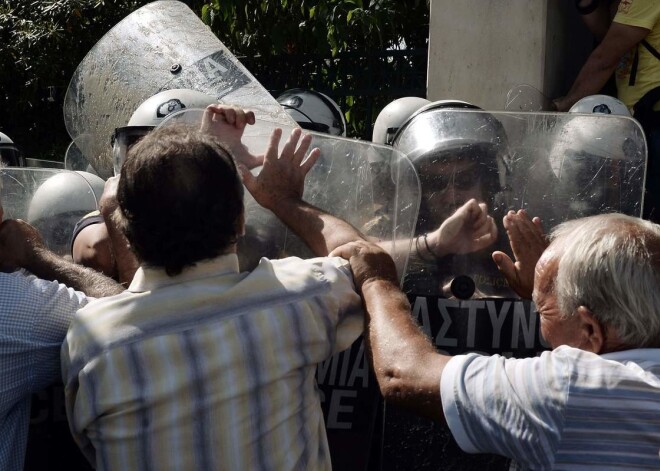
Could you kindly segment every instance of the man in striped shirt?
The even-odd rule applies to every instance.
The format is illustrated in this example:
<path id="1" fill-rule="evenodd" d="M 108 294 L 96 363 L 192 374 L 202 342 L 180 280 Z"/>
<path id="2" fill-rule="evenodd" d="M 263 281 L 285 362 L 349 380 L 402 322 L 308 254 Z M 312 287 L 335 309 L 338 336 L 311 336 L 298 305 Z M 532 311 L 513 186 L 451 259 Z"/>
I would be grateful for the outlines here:
<path id="1" fill-rule="evenodd" d="M 361 300 L 355 291 L 347 261 L 337 258 L 262 260 L 254 271 L 239 273 L 235 242 L 244 227 L 242 172 L 246 185 L 258 202 L 291 220 L 317 254 L 327 254 L 331 248 L 360 236 L 352 227 L 300 201 L 305 174 L 319 156 L 315 149 L 301 166 L 312 139 L 295 130 L 277 158 L 281 130 L 274 131 L 261 174 L 255 178 L 243 165 L 239 171 L 225 148 L 210 136 L 184 128 L 173 127 L 155 130 L 133 147 L 123 165 L 117 191 L 120 224 L 141 264 L 126 293 L 105 299 L 76 313 L 62 351 L 67 413 L 74 438 L 97 469 L 331 469 L 330 458 L 314 372 L 318 363 L 350 345 L 362 331 Z M 227 113 L 216 115 L 223 133 L 241 134 L 247 117 L 239 109 L 227 124 Z M 235 120 L 243 123 L 233 131 Z"/>
<path id="2" fill-rule="evenodd" d="M 501 454 L 514 460 L 523 469 L 660 469 L 660 315 L 660 226 L 644 220 L 618 214 L 601 215 L 567 222 L 553 230 L 550 244 L 539 259 L 527 252 L 545 245 L 540 228 L 521 212 L 508 215 L 505 221 L 518 264 L 494 256 L 511 282 L 519 288 L 525 286 L 525 264 L 536 261 L 532 295 L 540 315 L 541 333 L 554 349 L 534 358 L 516 359 L 470 354 L 451 357 L 438 353 L 413 320 L 406 296 L 399 290 L 395 271 L 389 256 L 373 245 L 360 241 L 338 248 L 334 253 L 350 259 L 355 282 L 364 298 L 368 327 L 366 331 L 377 379 L 384 397 L 439 421 L 445 421 L 459 445 L 467 452 Z"/>

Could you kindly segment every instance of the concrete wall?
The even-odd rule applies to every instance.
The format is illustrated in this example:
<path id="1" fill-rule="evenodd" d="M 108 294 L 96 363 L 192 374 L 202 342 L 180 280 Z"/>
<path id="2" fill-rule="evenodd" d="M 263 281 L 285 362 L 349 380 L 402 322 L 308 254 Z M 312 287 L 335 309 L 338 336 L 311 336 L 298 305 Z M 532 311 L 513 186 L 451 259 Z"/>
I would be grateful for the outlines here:
<path id="1" fill-rule="evenodd" d="M 565 94 L 593 46 L 593 39 L 580 19 L 571 0 L 431 0 L 429 36 L 429 65 L 427 79 L 427 98 L 431 100 L 446 99 L 459 99 L 471 102 L 485 109 L 495 110 L 504 109 L 507 92 L 517 84 L 529 84 L 551 98 Z"/>

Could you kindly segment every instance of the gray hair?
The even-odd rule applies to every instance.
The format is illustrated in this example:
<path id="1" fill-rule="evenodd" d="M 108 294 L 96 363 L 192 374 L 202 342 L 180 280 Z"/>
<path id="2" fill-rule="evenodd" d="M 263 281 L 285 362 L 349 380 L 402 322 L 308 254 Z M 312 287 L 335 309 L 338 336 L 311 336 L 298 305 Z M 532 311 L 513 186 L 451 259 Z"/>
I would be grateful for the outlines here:
<path id="1" fill-rule="evenodd" d="M 621 340 L 628 345 L 638 347 L 660 347 L 660 226 L 641 219 L 620 214 L 605 214 L 565 222 L 555 228 L 550 236 L 553 247 L 558 247 L 559 262 L 555 288 L 559 310 L 565 316 L 573 315 L 579 306 L 587 306 L 601 323 L 615 328 Z"/>

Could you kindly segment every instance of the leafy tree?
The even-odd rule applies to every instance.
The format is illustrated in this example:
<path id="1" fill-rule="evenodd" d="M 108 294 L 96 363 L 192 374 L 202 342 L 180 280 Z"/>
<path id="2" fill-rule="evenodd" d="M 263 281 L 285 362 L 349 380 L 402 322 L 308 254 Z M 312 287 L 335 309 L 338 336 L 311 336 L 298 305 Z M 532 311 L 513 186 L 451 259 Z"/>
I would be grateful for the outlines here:
<path id="1" fill-rule="evenodd" d="M 425 95 L 428 29 L 428 0 L 282 0 L 278 2 L 260 1 L 213 0 L 203 6 L 201 16 L 225 45 L 234 52 L 263 85 L 276 95 L 285 89 L 294 87 L 311 88 L 326 93 L 338 101 L 348 117 L 350 134 L 370 139 L 372 122 L 382 107 L 394 98 L 407 95 Z"/>
<path id="2" fill-rule="evenodd" d="M 22 149 L 28 157 L 62 160 L 69 141 L 63 122 L 62 103 L 70 79 L 79 62 L 99 38 L 129 12 L 148 2 L 127 0 L 108 2 L 101 0 L 20 0 L 0 2 L 0 105 L 3 112 L 0 116 L 0 130 L 9 135 Z"/>
<path id="3" fill-rule="evenodd" d="M 206 22 L 225 45 L 241 59 L 252 73 L 274 94 L 291 87 L 312 88 L 326 93 L 339 101 L 352 125 L 352 134 L 369 137 L 371 121 L 380 108 L 394 97 L 412 93 L 423 94 L 426 65 L 425 49 L 428 33 L 428 7 L 425 0 L 278 0 L 193 0 L 185 2 Z M 108 30 L 131 12 L 149 2 L 145 0 L 0 0 L 0 105 L 3 112 L 0 116 L 0 130 L 14 139 L 28 157 L 62 160 L 70 140 L 65 130 L 62 114 L 63 99 L 73 72 L 85 55 Z M 373 52 L 389 50 L 405 54 L 400 58 L 373 56 Z M 419 56 L 406 56 L 405 48 L 423 51 Z M 368 103 L 360 98 L 369 97 Z"/>

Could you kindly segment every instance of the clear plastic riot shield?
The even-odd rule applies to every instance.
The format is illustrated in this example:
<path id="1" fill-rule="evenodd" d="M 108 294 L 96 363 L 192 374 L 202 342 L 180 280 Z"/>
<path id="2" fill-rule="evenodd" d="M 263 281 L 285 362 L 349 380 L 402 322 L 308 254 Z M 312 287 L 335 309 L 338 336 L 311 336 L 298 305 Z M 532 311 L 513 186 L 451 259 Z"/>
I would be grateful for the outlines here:
<path id="1" fill-rule="evenodd" d="M 320 148 L 321 156 L 306 178 L 304 200 L 347 221 L 366 235 L 379 240 L 392 254 L 399 273 L 404 273 L 418 208 L 419 186 L 415 170 L 409 159 L 393 148 L 353 139 L 342 138 L 325 134 L 305 131 L 313 137 L 311 148 Z M 262 209 L 246 191 L 245 203 L 246 213 L 246 235 L 239 244 L 239 254 L 242 269 L 252 269 L 261 257 L 277 258 L 288 256 L 308 257 L 313 256 L 307 247 L 269 211 Z M 277 126 L 283 130 L 280 149 L 284 146 L 286 139 L 294 128 L 278 126 L 271 122 L 260 122 L 257 117 L 257 124 L 245 128 L 243 141 L 249 152 L 255 155 L 264 155 L 272 132 Z M 177 124 L 197 127 L 201 125 L 204 110 L 186 110 L 169 115 L 159 127 Z"/>
<path id="2" fill-rule="evenodd" d="M 537 89 L 531 85 L 523 84 L 517 84 L 508 91 L 506 99 L 505 108 L 506 111 L 517 112 L 537 112 L 551 109 L 551 101 Z"/>
<path id="3" fill-rule="evenodd" d="M 108 32 L 88 53 L 74 73 L 65 96 L 64 113 L 67 130 L 98 174 L 104 178 L 112 175 L 111 137 L 115 128 L 126 125 L 135 109 L 146 99 L 163 90 L 186 88 L 209 94 L 226 103 L 238 104 L 254 111 L 260 120 L 295 127 L 295 123 L 276 101 L 218 39 L 187 5 L 178 1 L 155 1 L 133 12 Z M 80 135 L 87 135 L 87 139 L 76 141 Z"/>
<path id="4" fill-rule="evenodd" d="M 314 137 L 310 148 L 318 147 L 322 155 L 305 179 L 304 200 L 347 221 L 366 235 L 380 240 L 393 256 L 399 272 L 404 273 L 419 204 L 419 182 L 415 171 L 409 159 L 395 149 L 362 141 L 309 132 Z M 372 441 L 379 438 L 376 419 L 381 401 L 377 385 L 370 369 L 362 337 L 347 350 L 331 357 L 317 367 L 317 378 L 333 465 L 336 469 L 357 470 L 367 469 L 372 449 Z M 246 217 L 246 234 L 239 242 L 239 259 L 243 270 L 254 266 L 263 255 L 272 258 L 294 255 L 305 258 L 312 255 L 308 248 L 269 211 L 261 207 L 246 191 L 245 201 Z M 247 127 L 242 140 L 252 154 L 259 155 L 265 153 L 274 125 L 257 121 L 256 125 Z M 175 123 L 199 127 L 203 113 L 200 109 L 170 115 L 160 126 L 167 126 Z M 282 147 L 293 128 L 283 128 Z"/>
<path id="5" fill-rule="evenodd" d="M 85 171 L 93 174 L 97 174 L 96 170 L 91 165 L 81 150 L 78 142 L 82 142 L 85 138 L 85 136 L 80 136 L 77 140 L 70 143 L 65 154 L 64 165 L 64 169 L 75 171 Z"/>
<path id="6" fill-rule="evenodd" d="M 601 213 L 618 212 L 634 216 L 641 216 L 647 150 L 644 135 L 638 121 L 624 116 L 565 113 L 523 113 L 436 109 L 415 116 L 403 126 L 394 146 L 408 155 L 419 173 L 421 188 L 420 211 L 415 235 L 436 242 L 427 249 L 423 243 L 414 244 L 405 277 L 404 286 L 415 316 L 439 350 L 453 355 L 471 351 L 517 357 L 534 356 L 547 347 L 540 336 L 537 311 L 531 301 L 519 299 L 509 288 L 491 258 L 493 250 L 501 250 L 512 256 L 502 219 L 508 210 L 526 209 L 529 215 L 540 217 L 547 232 L 560 222 Z M 506 469 L 505 460 L 494 456 L 465 454 L 458 447 L 446 428 L 386 405 L 385 416 L 383 469 Z M 459 239 L 437 240 L 438 227 L 461 221 L 459 209 L 471 199 L 486 204 L 497 229 L 495 241 L 486 247 L 471 245 L 470 229 Z"/>
<path id="7" fill-rule="evenodd" d="M 0 199 L 6 219 L 23 219 L 37 228 L 48 248 L 60 256 L 71 256 L 70 244 L 74 226 L 84 215 L 97 209 L 97 198 L 93 189 L 85 178 L 76 172 L 63 170 L 28 168 L 5 168 L 0 171 L 2 186 Z"/>

